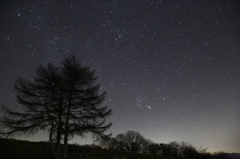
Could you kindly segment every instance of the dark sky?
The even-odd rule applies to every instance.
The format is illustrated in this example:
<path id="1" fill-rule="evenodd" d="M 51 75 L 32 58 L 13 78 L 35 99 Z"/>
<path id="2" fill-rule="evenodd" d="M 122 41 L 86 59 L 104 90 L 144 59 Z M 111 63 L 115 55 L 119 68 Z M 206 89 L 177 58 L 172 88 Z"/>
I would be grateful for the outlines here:
<path id="1" fill-rule="evenodd" d="M 240 47 L 240 0 L 207 0 L 203 1 L 179 0 L 164 0 L 160 1 L 146 0 L 106 0 L 102 1 L 94 0 L 39 1 L 29 2 L 23 0 L 17 1 L 0 1 L 0 102 L 16 110 L 21 110 L 16 101 L 13 85 L 16 78 L 21 77 L 31 79 L 35 74 L 36 67 L 40 64 L 52 63 L 58 66 L 62 59 L 69 55 L 75 54 L 84 64 L 96 70 L 96 74 L 102 89 L 108 92 L 104 103 L 113 110 L 113 114 L 108 121 L 112 121 L 113 125 L 110 130 L 114 136 L 120 133 L 124 133 L 128 130 L 138 131 L 146 138 L 158 143 L 167 143 L 171 141 L 182 141 L 189 142 L 198 148 L 201 146 L 211 151 L 240 152 Z M 28 137 L 24 136 L 19 139 L 40 141 L 49 139 L 45 133 L 41 132 L 37 135 Z M 90 137 L 83 139 L 76 137 L 72 142 L 81 144 L 93 142 Z"/>

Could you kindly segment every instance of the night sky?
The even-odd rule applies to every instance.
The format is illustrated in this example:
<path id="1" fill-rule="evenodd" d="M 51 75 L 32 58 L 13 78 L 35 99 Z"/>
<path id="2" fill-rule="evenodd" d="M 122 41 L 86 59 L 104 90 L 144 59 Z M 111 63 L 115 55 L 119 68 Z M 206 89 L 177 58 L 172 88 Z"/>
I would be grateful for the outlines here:
<path id="1" fill-rule="evenodd" d="M 23 0 L 17 1 L 0 1 L 0 102 L 15 110 L 21 110 L 16 100 L 14 86 L 14 82 L 19 76 L 30 80 L 35 74 L 38 64 L 46 64 L 50 62 L 58 66 L 61 60 L 69 55 L 73 55 L 82 60 L 83 64 L 95 69 L 102 91 L 106 90 L 107 94 L 104 104 L 113 110 L 113 115 L 107 120 L 114 123 L 108 132 L 112 132 L 113 136 L 131 130 L 138 131 L 146 138 L 158 143 L 167 143 L 171 141 L 182 141 L 189 142 L 198 148 L 201 146 L 209 151 L 240 152 L 240 25 L 240 0 L 165 0 L 159 1 L 155 0 L 92 0 L 42 1 L 28 2 Z M 45 141 L 48 139 L 47 133 L 41 132 L 33 136 L 16 137 L 23 140 Z M 83 139 L 79 137 L 74 138 L 71 142 L 81 144 L 92 143 L 91 136 Z M 1 115 L 5 113 L 0 109 Z"/>

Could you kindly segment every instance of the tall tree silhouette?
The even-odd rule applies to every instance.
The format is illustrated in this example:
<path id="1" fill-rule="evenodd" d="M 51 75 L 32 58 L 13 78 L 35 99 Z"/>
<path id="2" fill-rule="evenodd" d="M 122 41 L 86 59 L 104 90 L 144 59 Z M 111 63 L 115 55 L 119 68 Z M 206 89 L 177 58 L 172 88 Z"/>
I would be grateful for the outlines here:
<path id="1" fill-rule="evenodd" d="M 6 107 L 1 107 L 6 111 L 6 115 L 2 118 L 1 122 L 3 126 L 9 128 L 9 131 L 0 133 L 3 135 L 9 136 L 27 134 L 33 134 L 40 130 L 47 130 L 49 133 L 49 139 L 56 159 L 57 158 L 61 158 L 62 154 L 60 151 L 60 143 L 64 142 L 64 150 L 63 157 L 67 159 L 67 152 L 68 140 L 76 135 L 83 136 L 87 133 L 91 132 L 93 135 L 104 136 L 105 131 L 110 128 L 111 123 L 106 124 L 106 118 L 110 116 L 112 112 L 107 106 L 101 106 L 107 92 L 99 93 L 100 85 L 95 83 L 98 77 L 94 76 L 94 71 L 87 67 L 82 65 L 80 61 L 75 56 L 71 56 L 66 58 L 62 61 L 62 65 L 57 67 L 51 64 L 46 67 L 40 65 L 37 70 L 37 73 L 33 80 L 25 80 L 21 78 L 15 82 L 15 87 L 17 91 L 17 97 L 19 104 L 24 107 L 22 112 L 14 111 Z"/>

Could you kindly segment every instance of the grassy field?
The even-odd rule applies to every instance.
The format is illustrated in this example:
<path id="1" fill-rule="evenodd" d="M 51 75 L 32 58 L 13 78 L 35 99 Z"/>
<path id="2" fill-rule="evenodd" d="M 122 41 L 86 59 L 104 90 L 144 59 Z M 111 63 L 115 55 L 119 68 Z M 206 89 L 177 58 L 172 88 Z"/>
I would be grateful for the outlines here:
<path id="1" fill-rule="evenodd" d="M 0 158 L 3 159 L 43 159 L 43 158 L 47 159 L 51 159 L 53 158 L 51 150 L 50 144 L 43 142 L 31 142 L 18 140 L 8 139 L 4 139 L 0 138 Z"/>
<path id="2" fill-rule="evenodd" d="M 0 159 L 53 159 L 54 157 L 52 153 L 51 147 L 49 143 L 45 142 L 33 142 L 25 141 L 10 139 L 6 139 L 0 138 Z M 79 146 L 73 145 L 69 145 L 69 150 L 71 154 L 69 155 L 69 159 L 174 159 L 172 158 L 164 158 L 155 156 L 145 155 L 135 154 L 124 152 L 115 151 L 102 149 L 93 147 Z M 75 151 L 73 152 L 70 151 Z"/>

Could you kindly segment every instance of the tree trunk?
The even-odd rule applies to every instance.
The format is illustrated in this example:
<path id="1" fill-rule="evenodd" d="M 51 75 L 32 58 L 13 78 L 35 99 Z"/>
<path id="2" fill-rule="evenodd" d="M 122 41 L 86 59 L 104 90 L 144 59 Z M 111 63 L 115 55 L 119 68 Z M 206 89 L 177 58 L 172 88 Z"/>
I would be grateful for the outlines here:
<path id="1" fill-rule="evenodd" d="M 58 155 L 61 156 L 61 152 L 60 145 L 61 147 L 61 142 L 62 128 L 63 130 L 62 125 L 63 127 L 62 120 L 62 114 L 61 110 L 60 110 L 58 118 L 58 122 L 59 122 L 57 130 L 57 137 L 56 150 Z"/>
<path id="2" fill-rule="evenodd" d="M 66 123 L 65 128 L 64 143 L 64 159 L 67 159 L 68 157 L 68 153 L 67 155 L 68 149 L 68 141 L 69 127 L 68 129 L 69 125 L 69 121 L 70 109 L 70 101 L 68 107 L 68 108 L 66 116 Z"/>
<path id="3" fill-rule="evenodd" d="M 58 153 L 54 145 L 54 142 L 52 138 L 53 130 L 53 126 L 50 131 L 49 139 L 52 149 L 52 150 L 54 154 L 55 159 L 60 159 L 58 155 Z"/>
<path id="4" fill-rule="evenodd" d="M 72 96 L 74 85 L 72 85 L 71 88 L 70 93 L 68 99 L 68 104 L 66 116 L 65 130 L 64 137 L 64 159 L 67 159 L 68 157 L 68 143 L 69 127 L 69 121 L 70 111 Z"/>
<path id="5" fill-rule="evenodd" d="M 64 159 L 67 159 L 68 157 L 68 153 L 67 155 L 68 149 L 68 121 L 67 119 L 65 134 L 64 137 Z M 68 119 L 68 117 L 66 118 Z"/>

